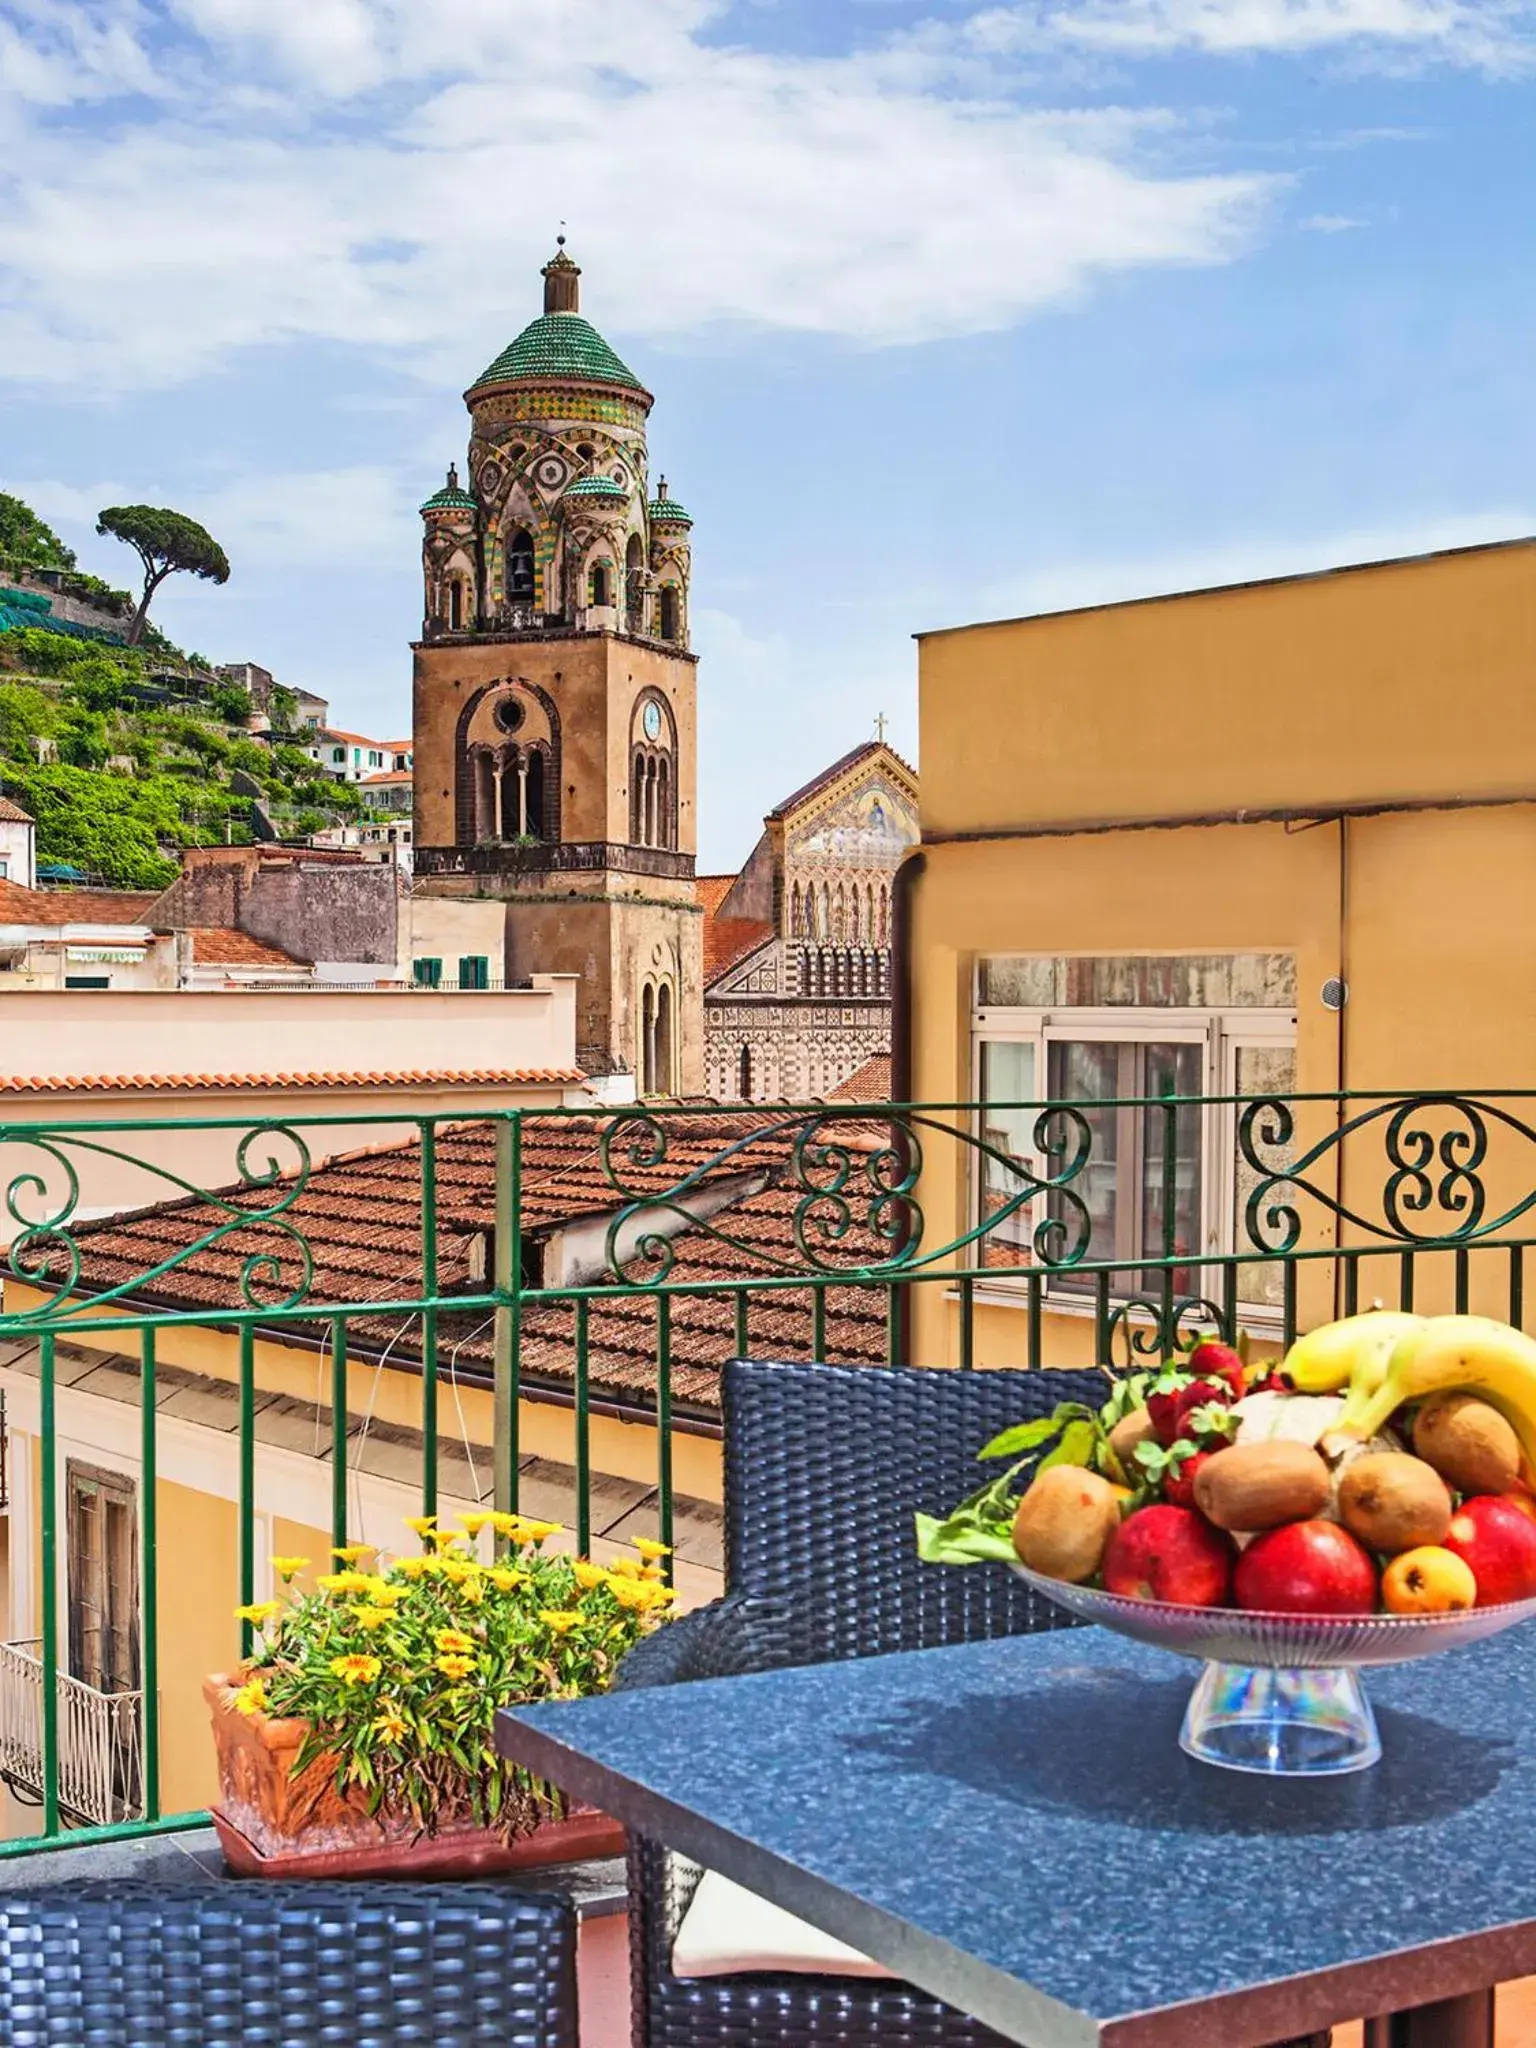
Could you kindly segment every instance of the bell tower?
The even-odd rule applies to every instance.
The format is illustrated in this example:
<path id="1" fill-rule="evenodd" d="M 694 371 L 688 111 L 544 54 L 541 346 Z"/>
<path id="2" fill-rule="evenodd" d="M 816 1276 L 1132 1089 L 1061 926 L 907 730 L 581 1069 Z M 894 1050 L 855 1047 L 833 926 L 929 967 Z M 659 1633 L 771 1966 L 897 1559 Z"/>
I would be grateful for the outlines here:
<path id="1" fill-rule="evenodd" d="M 506 978 L 542 971 L 578 974 L 578 1058 L 595 1083 L 607 1076 L 611 1094 L 690 1095 L 703 1090 L 700 916 L 693 887 L 696 828 L 696 658 L 689 648 L 690 518 L 662 478 L 651 492 L 646 438 L 652 396 L 579 310 L 580 272 L 561 240 L 543 271 L 544 308 L 465 392 L 471 432 L 465 482 L 451 465 L 445 485 L 423 503 L 424 622 L 414 650 L 415 886 L 427 895 L 496 897 L 506 904 Z"/>

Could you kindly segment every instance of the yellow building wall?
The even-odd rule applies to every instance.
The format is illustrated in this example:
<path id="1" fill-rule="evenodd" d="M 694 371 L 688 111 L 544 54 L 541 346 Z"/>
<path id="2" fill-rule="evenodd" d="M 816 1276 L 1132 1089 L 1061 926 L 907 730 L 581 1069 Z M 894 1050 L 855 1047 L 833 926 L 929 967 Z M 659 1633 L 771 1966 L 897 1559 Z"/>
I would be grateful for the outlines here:
<path id="1" fill-rule="evenodd" d="M 1297 1090 L 1536 1090 L 1536 801 L 1239 824 L 1075 831 L 1070 823 L 1389 800 L 1413 803 L 1536 794 L 1536 728 L 1528 698 L 1536 663 L 1536 545 L 1522 544 L 1316 578 L 929 636 L 921 648 L 924 869 L 911 892 L 913 1099 L 962 1102 L 973 1095 L 971 1028 L 975 964 L 983 955 L 1291 952 L 1297 961 Z M 970 1167 L 957 1146 L 925 1133 L 921 1196 L 930 1246 L 960 1233 L 970 1213 Z M 941 1284 L 913 1288 L 914 1359 L 955 1363 L 959 1319 Z M 1496 1131 L 1485 1173 L 1490 1214 L 1536 1185 L 1536 1143 Z M 982 1363 L 1024 1363 L 1028 1320 L 1018 1307 L 979 1304 L 975 1353 Z M 1351 1143 L 1346 1197 L 1375 1210 L 1388 1167 L 1377 1130 Z M 1041 1338 L 1046 1363 L 1092 1362 L 1092 1320 L 1046 1315 Z M 1472 1305 L 1505 1313 L 1509 1278 L 1502 1253 L 1473 1255 Z M 1415 1306 L 1452 1306 L 1455 1268 L 1448 1254 L 1419 1258 Z M 1301 1273 L 1301 1325 L 1333 1313 L 1333 1262 L 1321 1260 Z M 1398 1262 L 1384 1257 L 1362 1265 L 1362 1298 L 1396 1298 Z M 1319 1203 L 1305 1203 L 1302 1248 L 1333 1247 L 1334 1222 Z M 1350 985 L 1342 1016 L 1323 1008 L 1320 989 L 1334 975 Z M 1326 1136 L 1332 1108 L 1303 1111 L 1302 1142 Z M 1536 1103 L 1510 1101 L 1510 1112 L 1536 1124 Z"/>
<path id="2" fill-rule="evenodd" d="M 1466 797 L 1536 794 L 1536 725 L 1528 711 L 1536 645 L 1536 542 L 1526 541 L 1316 575 L 922 635 L 919 679 L 924 837 L 1031 823 L 1074 823 L 1287 806 L 1419 799 L 1436 791 Z"/>
<path id="3" fill-rule="evenodd" d="M 239 1656 L 239 1625 L 232 1614 L 238 1598 L 239 1542 L 235 1504 L 185 1485 L 160 1480 L 156 1488 L 157 1530 L 161 1801 L 164 1813 L 199 1810 L 214 1802 L 218 1790 L 213 1744 L 201 1687 L 204 1676 L 232 1669 Z"/>

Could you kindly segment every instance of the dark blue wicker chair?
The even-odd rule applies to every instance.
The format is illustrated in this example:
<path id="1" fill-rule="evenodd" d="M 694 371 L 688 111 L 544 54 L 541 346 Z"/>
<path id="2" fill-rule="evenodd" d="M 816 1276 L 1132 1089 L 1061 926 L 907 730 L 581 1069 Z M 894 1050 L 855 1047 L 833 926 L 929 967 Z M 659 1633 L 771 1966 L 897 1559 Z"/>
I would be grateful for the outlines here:
<path id="1" fill-rule="evenodd" d="M 178 1886 L 122 1880 L 0 1892 L 0 2042 L 7 2048 L 577 2048 L 574 1914 L 567 1900 L 488 1885 L 441 1885 L 233 1882 Z"/>
<path id="2" fill-rule="evenodd" d="M 1109 1382 L 1101 1371 L 933 1371 L 735 1361 L 723 1373 L 727 1595 L 648 1638 L 623 1662 L 617 1682 L 628 1688 L 964 1642 L 1076 1624 L 999 1565 L 946 1569 L 921 1565 L 913 1542 L 913 1511 L 941 1513 L 980 1483 L 975 1452 L 998 1429 L 1051 1412 L 1061 1400 L 1102 1401 Z M 634 1841 L 629 1864 L 634 2048 L 1004 2048 L 1003 2037 L 914 1987 L 889 1981 L 764 1973 L 684 1981 L 671 1973 L 672 1944 L 701 1873 L 698 1866 L 654 1842 Z"/>

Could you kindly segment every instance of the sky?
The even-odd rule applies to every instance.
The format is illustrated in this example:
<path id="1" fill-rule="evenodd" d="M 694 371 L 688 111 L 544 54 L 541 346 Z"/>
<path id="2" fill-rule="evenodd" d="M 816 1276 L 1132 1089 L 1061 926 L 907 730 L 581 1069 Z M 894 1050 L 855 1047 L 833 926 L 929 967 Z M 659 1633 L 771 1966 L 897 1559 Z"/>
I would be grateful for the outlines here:
<path id="1" fill-rule="evenodd" d="M 1536 532 L 1536 241 L 1536 0 L 492 0 L 0 0 L 0 486 L 27 498 L 99 574 L 129 583 L 129 552 L 93 530 L 98 508 L 123 500 L 173 505 L 209 525 L 234 566 L 223 589 L 174 577 L 155 600 L 162 628 L 215 660 L 254 660 L 331 700 L 337 723 L 387 738 L 409 728 L 410 643 L 421 617 L 419 506 L 468 439 L 461 392 L 541 305 L 539 269 L 563 223 L 589 316 L 655 394 L 650 460 L 695 517 L 692 622 L 700 659 L 700 871 L 738 865 L 772 804 L 889 717 L 892 743 L 916 758 L 916 630 Z"/>

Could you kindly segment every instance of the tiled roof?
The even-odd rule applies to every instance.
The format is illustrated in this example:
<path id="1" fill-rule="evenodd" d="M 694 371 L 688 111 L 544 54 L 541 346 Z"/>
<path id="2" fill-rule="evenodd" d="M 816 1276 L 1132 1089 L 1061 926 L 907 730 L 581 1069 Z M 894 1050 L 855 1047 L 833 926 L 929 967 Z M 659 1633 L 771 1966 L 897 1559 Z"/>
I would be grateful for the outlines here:
<path id="1" fill-rule="evenodd" d="M 436 509 L 466 509 L 472 511 L 477 509 L 476 499 L 461 488 L 445 487 L 440 489 L 423 502 L 419 509 L 423 512 Z"/>
<path id="2" fill-rule="evenodd" d="M 854 747 L 784 799 L 767 816 L 779 819 L 817 793 L 864 758 L 888 753 L 915 779 L 916 771 L 885 742 L 871 740 Z"/>
<path id="3" fill-rule="evenodd" d="M 703 932 L 703 980 L 706 988 L 716 979 L 774 936 L 774 926 L 766 920 L 705 916 Z"/>
<path id="4" fill-rule="evenodd" d="M 57 926 L 76 924 L 144 926 L 152 909 L 160 900 L 160 893 L 79 889 L 31 891 L 16 883 L 0 878 L 0 923 Z"/>
<path id="5" fill-rule="evenodd" d="M 576 313 L 556 312 L 542 315 L 529 324 L 470 386 L 471 391 L 506 381 L 534 379 L 605 383 L 642 391 L 640 382 L 586 319 Z"/>
<path id="6" fill-rule="evenodd" d="M 563 499 L 578 498 L 596 498 L 623 500 L 628 496 L 626 489 L 613 478 L 602 474 L 589 474 L 579 478 L 569 485 L 562 495 Z"/>
<path id="7" fill-rule="evenodd" d="M 679 502 L 671 498 L 658 498 L 650 503 L 648 510 L 652 522 L 666 522 L 690 525 L 694 522 L 691 516 Z"/>
<path id="8" fill-rule="evenodd" d="M 713 917 L 738 879 L 737 875 L 733 873 L 721 875 L 700 875 L 695 877 L 696 899 L 707 917 Z"/>
<path id="9" fill-rule="evenodd" d="M 405 784 L 413 781 L 413 770 L 392 770 L 375 772 L 361 777 L 358 787 L 365 787 L 383 784 Z"/>
<path id="10" fill-rule="evenodd" d="M 892 1060 L 890 1053 L 878 1053 L 872 1055 L 831 1093 L 831 1100 L 867 1103 L 888 1103 L 891 1099 Z"/>
<path id="11" fill-rule="evenodd" d="M 0 822 L 13 823 L 34 823 L 31 815 L 2 793 L 0 793 Z"/>
<path id="12" fill-rule="evenodd" d="M 262 966 L 285 969 L 312 965 L 274 945 L 262 941 L 238 929 L 217 927 L 189 927 L 194 960 L 206 964 Z"/>
<path id="13" fill-rule="evenodd" d="M 59 1076 L 0 1076 L 0 1096 L 76 1093 L 261 1090 L 463 1086 L 483 1087 L 534 1086 L 574 1086 L 586 1077 L 576 1067 L 515 1069 L 315 1070 L 310 1071 Z"/>
<path id="14" fill-rule="evenodd" d="M 421 1291 L 420 1146 L 414 1142 L 331 1161 L 315 1169 L 283 1215 L 302 1235 L 315 1261 L 310 1296 L 317 1302 L 405 1299 Z M 663 1193 L 696 1169 L 710 1178 L 783 1167 L 791 1146 L 771 1111 L 738 1111 L 672 1123 L 664 1162 L 650 1163 L 646 1118 L 636 1120 L 634 1146 L 618 1137 L 612 1160 L 631 1193 Z M 522 1228 L 533 1235 L 625 1204 L 603 1170 L 599 1118 L 531 1116 L 522 1120 Z M 793 1232 L 806 1191 L 769 1184 L 752 1191 L 679 1240 L 672 1280 L 745 1281 L 804 1266 Z M 467 1288 L 495 1216 L 495 1126 L 476 1122 L 441 1131 L 436 1146 L 439 1285 Z M 227 1220 L 227 1210 L 199 1197 L 78 1226 L 79 1295 L 127 1283 Z M 292 1285 L 293 1239 L 259 1225 L 191 1255 L 134 1298 L 193 1312 L 237 1305 L 244 1261 L 270 1250 Z M 648 1400 L 654 1391 L 655 1299 L 642 1295 L 592 1304 L 590 1364 L 593 1394 Z M 731 1298 L 677 1296 L 671 1310 L 674 1402 L 709 1410 L 715 1402 L 719 1366 L 738 1349 Z M 886 1358 L 886 1291 L 833 1286 L 826 1297 L 826 1357 L 877 1364 Z M 810 1291 L 784 1290 L 750 1302 L 748 1340 L 753 1349 L 788 1359 L 812 1356 L 813 1310 Z M 572 1315 L 567 1304 L 527 1304 L 522 1320 L 524 1382 L 569 1383 L 573 1376 Z M 464 1372 L 490 1372 L 490 1319 L 443 1312 L 439 1335 Z M 420 1333 L 397 1317 L 353 1318 L 353 1343 L 407 1359 L 417 1355 Z M 887 1248 L 855 1222 L 826 1254 L 840 1266 L 888 1256 Z M 224 1191 L 243 1207 L 272 1202 L 271 1187 Z M 766 1134 L 740 1157 L 721 1159 L 725 1147 L 756 1132 Z M 838 1135 L 851 1143 L 874 1142 L 868 1126 L 843 1125 Z"/>

